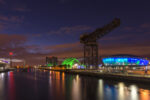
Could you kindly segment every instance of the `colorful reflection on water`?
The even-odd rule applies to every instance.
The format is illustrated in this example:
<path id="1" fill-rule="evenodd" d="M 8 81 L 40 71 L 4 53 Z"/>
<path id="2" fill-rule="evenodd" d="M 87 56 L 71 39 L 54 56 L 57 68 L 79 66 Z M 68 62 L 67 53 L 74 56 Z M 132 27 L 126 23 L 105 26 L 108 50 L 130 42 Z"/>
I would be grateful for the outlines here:
<path id="1" fill-rule="evenodd" d="M 34 70 L 28 69 L 27 72 L 18 71 L 14 72 L 4 73 L 0 73 L 0 100 L 150 100 L 150 87 L 149 85 L 141 84 L 135 84 L 122 82 L 118 82 L 107 80 L 100 79 L 92 77 L 89 77 L 77 75 L 66 74 L 63 72 L 58 72 L 43 70 Z"/>

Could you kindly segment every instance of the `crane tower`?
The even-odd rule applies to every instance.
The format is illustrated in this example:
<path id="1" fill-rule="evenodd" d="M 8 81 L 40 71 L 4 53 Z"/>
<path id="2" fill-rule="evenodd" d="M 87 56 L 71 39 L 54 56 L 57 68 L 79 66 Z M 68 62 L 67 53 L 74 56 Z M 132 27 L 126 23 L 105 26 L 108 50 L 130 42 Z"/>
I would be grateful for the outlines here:
<path id="1" fill-rule="evenodd" d="M 95 31 L 88 34 L 84 34 L 80 36 L 80 43 L 84 44 L 84 63 L 87 67 L 87 69 L 89 69 L 91 65 L 93 69 L 94 67 L 95 69 L 98 68 L 98 45 L 97 40 L 101 38 L 110 32 L 114 29 L 118 27 L 119 25 L 120 27 L 120 19 L 116 18 L 113 20 L 113 21 L 106 25 L 101 28 L 97 28 Z"/>

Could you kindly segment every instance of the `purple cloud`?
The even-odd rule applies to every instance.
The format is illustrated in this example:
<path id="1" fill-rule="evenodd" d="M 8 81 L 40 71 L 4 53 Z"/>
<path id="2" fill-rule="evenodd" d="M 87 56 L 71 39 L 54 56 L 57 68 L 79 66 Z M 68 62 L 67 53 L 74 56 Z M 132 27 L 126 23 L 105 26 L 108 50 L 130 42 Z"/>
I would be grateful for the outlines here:
<path id="1" fill-rule="evenodd" d="M 47 33 L 50 34 L 56 34 L 60 35 L 61 34 L 65 34 L 69 35 L 70 33 L 70 35 L 75 34 L 79 34 L 77 33 L 88 31 L 94 29 L 92 27 L 83 25 L 77 25 L 79 26 L 66 27 L 62 27 L 57 30 L 53 30 Z"/>

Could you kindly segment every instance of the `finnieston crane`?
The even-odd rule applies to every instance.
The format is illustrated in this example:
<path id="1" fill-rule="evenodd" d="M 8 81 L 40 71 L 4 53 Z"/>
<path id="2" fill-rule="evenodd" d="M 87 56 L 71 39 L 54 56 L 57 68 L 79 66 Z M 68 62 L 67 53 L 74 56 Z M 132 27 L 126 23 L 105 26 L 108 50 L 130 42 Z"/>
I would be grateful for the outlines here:
<path id="1" fill-rule="evenodd" d="M 90 69 L 90 66 L 93 66 L 91 67 L 97 69 L 98 67 L 98 45 L 97 40 L 101 38 L 113 30 L 119 26 L 120 26 L 120 19 L 116 18 L 114 18 L 114 20 L 108 24 L 102 27 L 103 28 L 98 28 L 93 32 L 88 34 L 84 34 L 80 36 L 80 43 L 84 44 L 84 63 L 87 67 L 87 69 Z"/>

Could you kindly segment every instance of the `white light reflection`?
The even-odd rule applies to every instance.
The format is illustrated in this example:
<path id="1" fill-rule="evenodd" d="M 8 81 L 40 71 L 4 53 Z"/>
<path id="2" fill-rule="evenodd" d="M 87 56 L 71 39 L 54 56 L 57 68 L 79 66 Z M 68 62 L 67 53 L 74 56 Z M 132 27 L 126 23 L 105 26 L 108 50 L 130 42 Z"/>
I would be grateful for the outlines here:
<path id="1" fill-rule="evenodd" d="M 104 89 L 103 80 L 99 80 L 98 83 L 98 98 L 99 100 L 103 100 L 103 96 L 104 94 L 103 91 L 104 93 L 103 87 Z"/>
<path id="2" fill-rule="evenodd" d="M 81 90 L 80 85 L 80 79 L 78 74 L 74 80 L 73 80 L 72 93 L 72 100 L 81 100 L 81 91 L 80 88 Z"/>
<path id="3" fill-rule="evenodd" d="M 125 86 L 123 82 L 120 82 L 118 85 L 118 100 L 126 100 L 125 97 Z"/>
<path id="4" fill-rule="evenodd" d="M 4 73 L 0 73 L 0 79 L 3 79 L 4 77 Z"/>
<path id="5" fill-rule="evenodd" d="M 51 87 L 52 81 L 52 71 L 50 71 L 49 74 L 49 83 Z"/>
<path id="6" fill-rule="evenodd" d="M 132 85 L 130 86 L 131 94 L 131 100 L 138 100 L 138 89 L 136 85 Z"/>
<path id="7" fill-rule="evenodd" d="M 3 78 L 4 80 L 4 73 L 0 73 L 0 100 L 3 100 L 3 96 L 5 91 L 4 84 L 5 86 L 4 82 Z"/>

